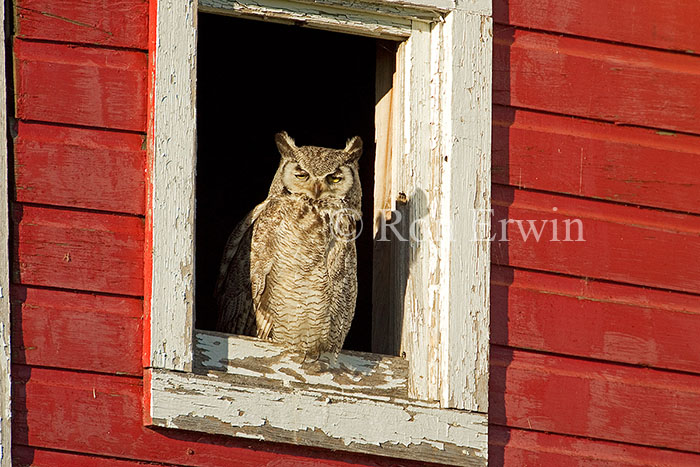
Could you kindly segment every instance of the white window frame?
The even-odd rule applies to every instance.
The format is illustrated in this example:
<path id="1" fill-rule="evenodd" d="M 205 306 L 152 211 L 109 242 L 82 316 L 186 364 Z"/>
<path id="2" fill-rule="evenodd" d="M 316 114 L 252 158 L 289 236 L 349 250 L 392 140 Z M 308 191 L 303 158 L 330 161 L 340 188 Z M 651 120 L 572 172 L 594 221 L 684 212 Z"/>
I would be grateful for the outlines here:
<path id="1" fill-rule="evenodd" d="M 149 141 L 149 185 L 146 270 L 145 388 L 145 424 L 389 456 L 466 465 L 487 464 L 490 246 L 488 241 L 490 194 L 492 0 L 352 0 L 199 0 L 158 0 L 151 17 L 151 79 Z M 411 240 L 403 251 L 411 257 L 403 303 L 402 357 L 342 351 L 334 370 L 320 371 L 274 343 L 194 329 L 194 231 L 196 30 L 197 10 L 297 24 L 322 29 L 403 41 L 398 49 L 391 123 L 378 138 L 391 138 L 389 155 L 377 151 L 384 165 L 381 201 L 391 210 L 404 209 L 409 220 L 419 222 L 422 242 Z M 422 197 L 421 207 L 409 203 L 417 193 Z"/>

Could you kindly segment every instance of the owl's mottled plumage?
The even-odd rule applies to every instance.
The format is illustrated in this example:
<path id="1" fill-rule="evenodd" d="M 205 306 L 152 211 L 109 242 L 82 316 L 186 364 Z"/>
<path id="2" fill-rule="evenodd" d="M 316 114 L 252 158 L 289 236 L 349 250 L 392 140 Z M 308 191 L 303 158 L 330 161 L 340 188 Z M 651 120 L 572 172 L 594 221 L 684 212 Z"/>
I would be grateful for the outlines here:
<path id="1" fill-rule="evenodd" d="M 357 259 L 355 243 L 356 222 L 361 216 L 361 190 L 357 162 L 362 152 L 362 143 L 359 137 L 351 138 L 342 150 L 308 146 L 298 147 L 286 133 L 278 133 L 275 138 L 282 157 L 266 200 L 254 208 L 237 226 L 229 237 L 222 260 L 216 291 L 219 314 L 217 330 L 236 334 L 251 335 L 285 344 L 312 355 L 328 352 L 337 353 L 341 348 L 353 318 L 357 293 Z"/>

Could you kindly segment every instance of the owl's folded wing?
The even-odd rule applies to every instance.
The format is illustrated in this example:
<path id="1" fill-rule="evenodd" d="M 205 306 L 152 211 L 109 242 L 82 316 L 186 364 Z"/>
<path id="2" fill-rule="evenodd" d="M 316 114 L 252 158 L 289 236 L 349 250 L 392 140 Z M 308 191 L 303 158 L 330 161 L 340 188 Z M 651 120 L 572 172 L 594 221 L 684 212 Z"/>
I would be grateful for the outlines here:
<path id="1" fill-rule="evenodd" d="M 264 339 L 272 338 L 274 316 L 270 309 L 268 301 L 269 297 L 268 276 L 273 267 L 274 257 L 271 253 L 277 250 L 278 228 L 282 221 L 283 212 L 281 203 L 275 198 L 268 198 L 267 204 L 261 211 L 253 231 L 250 250 L 256 253 L 252 262 L 250 272 L 252 299 L 257 322 L 257 337 Z"/>
<path id="2" fill-rule="evenodd" d="M 222 258 L 219 275 L 215 290 L 215 295 L 219 311 L 216 329 L 221 332 L 252 336 L 256 336 L 256 321 L 252 297 L 250 255 L 252 238 L 255 222 L 267 205 L 267 200 L 252 210 L 234 229 L 227 242 Z"/>

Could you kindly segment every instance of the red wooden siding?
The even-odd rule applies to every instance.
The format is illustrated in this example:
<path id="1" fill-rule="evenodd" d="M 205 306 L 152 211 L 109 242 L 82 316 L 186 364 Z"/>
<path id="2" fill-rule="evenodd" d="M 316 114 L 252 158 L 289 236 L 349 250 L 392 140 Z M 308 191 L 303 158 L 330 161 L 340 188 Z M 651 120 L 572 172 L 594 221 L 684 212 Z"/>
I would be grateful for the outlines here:
<path id="1" fill-rule="evenodd" d="M 604 467 L 638 467 L 643 465 L 689 467 L 696 467 L 700 461 L 700 456 L 694 454 L 677 452 L 623 444 L 530 431 L 492 426 L 489 432 L 489 442 L 492 447 L 490 454 L 490 465 L 529 466 Z"/>
<path id="2" fill-rule="evenodd" d="M 105 296 L 21 287 L 14 287 L 13 292 L 12 329 L 13 361 L 17 363 L 116 374 L 128 374 L 138 376 L 142 375 L 141 356 L 143 303 L 139 299 Z M 102 342 L 110 344 L 99 346 Z"/>
<path id="3" fill-rule="evenodd" d="M 145 132 L 147 91 L 146 82 L 146 54 L 139 52 L 99 48 L 68 46 L 60 44 L 14 40 L 14 51 L 16 73 L 15 92 L 17 117 L 23 119 L 138 131 Z"/>
<path id="4" fill-rule="evenodd" d="M 148 0 L 114 0 L 97 2 L 90 0 L 14 0 L 16 37 L 92 44 L 147 49 L 148 15 Z"/>
<path id="5" fill-rule="evenodd" d="M 140 461 L 122 460 L 111 458 L 99 457 L 92 455 L 79 455 L 50 450 L 32 448 L 25 446 L 17 446 L 13 448 L 13 464 L 17 467 L 54 467 L 59 466 L 82 467 L 144 467 L 146 464 Z M 147 466 L 175 466 L 175 464 L 152 463 L 148 463 Z"/>
<path id="6" fill-rule="evenodd" d="M 700 178 L 698 174 L 698 160 L 700 156 L 700 137 L 617 125 L 498 106 L 494 106 L 493 146 L 492 151 L 493 163 L 492 178 L 495 183 L 575 195 L 680 211 L 700 213 L 700 204 L 687 201 L 700 199 Z"/>
<path id="7" fill-rule="evenodd" d="M 619 0 L 615 1 L 601 0 L 493 0 L 494 20 L 500 23 L 593 38 L 659 48 L 700 53 L 700 36 L 696 32 L 697 21 L 700 16 L 700 4 L 695 0 L 675 0 L 671 2 L 660 2 L 656 0 Z"/>
<path id="8" fill-rule="evenodd" d="M 700 452 L 700 376 L 675 373 L 533 353 L 492 346 L 491 361 L 490 399 L 503 402 L 489 406 L 490 422 L 531 430 L 559 433 L 688 451 Z"/>
<path id="9" fill-rule="evenodd" d="M 490 460 L 497 465 L 696 465 L 700 462 L 698 438 L 700 413 L 700 270 L 700 188 L 696 180 L 700 167 L 700 125 L 696 102 L 700 102 L 700 36 L 692 25 L 700 14 L 698 2 L 687 0 L 662 5 L 650 0 L 599 1 L 495 0 L 494 79 L 493 175 L 494 228 L 492 286 L 492 358 L 490 388 Z M 552 221 L 558 222 L 560 240 L 565 239 L 565 219 L 581 219 L 585 242 L 552 242 Z M 528 233 L 530 219 L 538 231 L 547 220 L 541 240 L 524 239 L 518 221 Z M 506 229 L 509 241 L 502 241 L 501 218 L 514 220 Z M 579 232 L 573 226 L 573 241 Z"/>
<path id="10" fill-rule="evenodd" d="M 15 259 L 14 280 L 22 284 L 140 296 L 143 290 L 143 219 L 127 216 L 107 215 L 88 212 L 65 211 L 29 206 L 18 206 L 13 210 Z"/>
<path id="11" fill-rule="evenodd" d="M 520 348 L 661 368 L 700 373 L 700 355 L 696 342 L 700 332 L 700 296 L 640 288 L 501 267 L 497 265 L 492 272 L 492 320 L 495 324 L 491 335 L 492 343 Z M 567 329 L 577 330 L 574 334 L 561 331 Z"/>
<path id="12" fill-rule="evenodd" d="M 683 214 L 670 213 L 526 191 L 498 185 L 493 186 L 493 204 L 494 208 L 492 254 L 494 262 L 500 264 L 669 289 L 690 292 L 700 292 L 700 222 L 700 217 Z M 508 223 L 504 242 L 503 227 L 505 218 L 514 221 Z M 541 233 L 540 241 L 536 241 L 535 234 L 530 232 L 531 227 Z"/>
<path id="13" fill-rule="evenodd" d="M 700 63 L 700 57 L 635 48 L 543 33 L 519 30 L 508 27 L 496 26 L 494 33 L 493 68 L 494 103 L 604 120 L 622 124 L 628 124 L 695 133 L 700 133 Z"/>
<path id="14" fill-rule="evenodd" d="M 17 137 L 14 143 L 16 200 L 31 203 L 75 207 L 143 215 L 145 198 L 144 174 L 145 164 L 144 135 L 20 122 Z"/>
<path id="15" fill-rule="evenodd" d="M 495 219 L 534 220 L 536 229 L 549 220 L 541 241 L 523 240 L 517 223 L 508 225 L 509 242 L 493 242 L 490 409 L 491 465 L 579 466 L 700 465 L 700 265 L 700 117 L 700 57 L 677 50 L 700 51 L 700 34 L 695 26 L 700 13 L 696 0 L 662 3 L 651 0 L 602 1 L 495 0 L 496 36 L 494 55 L 494 96 L 493 167 Z M 393 465 L 393 460 L 169 430 L 143 428 L 141 347 L 143 305 L 145 157 L 147 54 L 147 1 L 16 0 L 14 49 L 16 114 L 20 120 L 14 142 L 12 335 L 13 341 L 13 455 L 16 465 L 130 466 L 142 464 L 195 466 L 319 465 Z M 582 219 L 585 242 L 551 242 L 551 221 L 558 220 L 559 238 L 565 239 L 565 219 Z"/>

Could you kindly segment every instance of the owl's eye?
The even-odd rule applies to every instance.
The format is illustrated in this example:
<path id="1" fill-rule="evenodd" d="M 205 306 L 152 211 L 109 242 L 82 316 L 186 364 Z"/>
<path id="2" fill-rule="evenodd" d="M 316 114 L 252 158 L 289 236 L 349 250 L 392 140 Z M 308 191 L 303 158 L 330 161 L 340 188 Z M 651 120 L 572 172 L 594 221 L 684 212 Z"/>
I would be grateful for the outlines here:
<path id="1" fill-rule="evenodd" d="M 328 183 L 333 184 L 340 182 L 342 180 L 342 176 L 330 175 L 326 177 L 328 178 L 327 179 Z"/>
<path id="2" fill-rule="evenodd" d="M 306 180 L 309 178 L 309 174 L 307 172 L 303 172 L 303 171 L 295 174 L 295 177 L 301 180 Z"/>

